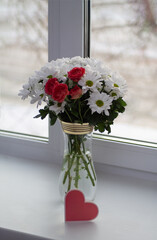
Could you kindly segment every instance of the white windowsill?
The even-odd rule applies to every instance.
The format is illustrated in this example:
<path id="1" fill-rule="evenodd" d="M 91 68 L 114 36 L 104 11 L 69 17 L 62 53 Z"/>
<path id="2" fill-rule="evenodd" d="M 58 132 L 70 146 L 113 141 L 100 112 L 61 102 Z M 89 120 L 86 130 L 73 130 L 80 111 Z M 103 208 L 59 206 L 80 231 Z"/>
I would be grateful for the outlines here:
<path id="1" fill-rule="evenodd" d="M 64 207 L 59 197 L 57 180 L 60 169 L 60 164 L 48 163 L 40 162 L 14 158 L 4 155 L 0 155 L 0 239 L 7 240 L 13 239 L 36 240 L 49 238 L 59 240 L 87 239 L 94 240 L 108 239 L 117 240 L 127 239 L 128 240 L 149 240 L 153 240 L 157 239 L 157 210 L 156 206 L 157 196 L 157 175 L 149 173 L 139 172 L 132 170 L 123 169 L 116 167 L 96 165 L 98 181 L 97 193 L 95 201 L 99 208 L 99 215 L 94 221 L 88 222 L 64 222 Z"/>

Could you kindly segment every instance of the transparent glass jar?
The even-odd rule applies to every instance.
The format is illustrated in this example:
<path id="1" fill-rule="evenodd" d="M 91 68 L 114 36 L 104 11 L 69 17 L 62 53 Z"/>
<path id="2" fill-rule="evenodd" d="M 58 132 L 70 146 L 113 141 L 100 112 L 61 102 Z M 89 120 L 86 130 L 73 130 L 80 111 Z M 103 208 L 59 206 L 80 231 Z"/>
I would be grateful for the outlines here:
<path id="1" fill-rule="evenodd" d="M 59 179 L 59 187 L 60 195 L 64 201 L 65 194 L 69 191 L 73 189 L 77 189 L 83 192 L 86 200 L 90 201 L 94 200 L 95 195 L 96 191 L 96 175 L 93 163 L 92 156 L 92 135 L 93 127 L 89 126 L 87 123 L 83 124 L 73 123 L 69 123 L 61 122 L 64 133 L 64 154 L 62 168 Z"/>

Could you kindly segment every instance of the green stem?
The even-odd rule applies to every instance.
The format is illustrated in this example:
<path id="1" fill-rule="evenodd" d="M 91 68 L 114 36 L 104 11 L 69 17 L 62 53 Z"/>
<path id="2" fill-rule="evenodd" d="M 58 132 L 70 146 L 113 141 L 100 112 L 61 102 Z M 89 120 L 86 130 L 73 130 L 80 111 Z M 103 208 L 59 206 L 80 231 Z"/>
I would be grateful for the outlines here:
<path id="1" fill-rule="evenodd" d="M 67 193 L 71 188 L 71 184 L 72 178 L 70 174 L 70 170 L 68 173 L 68 177 L 69 179 Z M 69 157 L 68 166 L 68 170 L 70 165 L 71 164 L 70 159 Z"/>
<path id="2" fill-rule="evenodd" d="M 91 181 L 93 186 L 95 186 L 95 184 L 94 180 L 91 175 L 90 171 L 88 167 L 88 163 L 87 163 L 85 158 L 83 154 L 83 153 L 80 152 L 81 156 L 82 159 L 86 170 Z"/>
<path id="3" fill-rule="evenodd" d="M 70 171 L 72 167 L 75 156 L 75 152 L 70 160 L 70 158 L 69 156 L 68 163 L 68 168 L 66 172 L 65 170 L 65 174 L 63 180 L 63 184 L 65 184 L 67 177 L 70 173 Z"/>
<path id="4" fill-rule="evenodd" d="M 72 177 L 71 178 L 70 173 L 68 174 L 69 180 L 67 192 L 71 189 L 71 185 Z"/>
<path id="5" fill-rule="evenodd" d="M 65 108 L 64 110 L 66 113 L 70 121 L 71 123 L 72 121 L 72 120 L 69 114 Z"/>
<path id="6" fill-rule="evenodd" d="M 64 170 L 64 167 L 66 163 L 69 159 L 70 158 L 70 154 L 67 154 L 64 158 L 63 165 L 62 166 L 62 170 Z"/>
<path id="7" fill-rule="evenodd" d="M 88 155 L 86 155 L 87 157 L 92 170 L 95 181 L 96 180 L 96 176 L 95 172 L 91 159 Z"/>
<path id="8" fill-rule="evenodd" d="M 83 140 L 83 136 L 82 139 L 82 143 L 83 153 L 85 153 L 86 152 L 85 147 L 84 141 Z"/>
<path id="9" fill-rule="evenodd" d="M 85 144 L 84 142 L 86 139 L 84 135 L 80 136 L 74 135 L 69 135 L 68 138 L 68 155 L 67 153 L 64 159 L 64 162 L 67 162 L 67 166 L 66 170 L 62 169 L 65 171 L 63 179 L 63 184 L 65 184 L 68 180 L 68 185 L 67 190 L 68 192 L 71 188 L 72 181 L 74 181 L 73 185 L 74 183 L 75 188 L 78 188 L 79 184 L 80 174 L 80 170 L 82 171 L 83 168 L 85 172 L 86 170 L 87 176 L 89 178 L 93 186 L 95 186 L 96 175 L 94 169 L 90 156 L 87 154 L 86 153 Z M 71 173 L 73 169 L 75 171 L 75 175 L 73 178 L 73 175 Z M 83 164 L 82 168 L 80 169 L 80 164 Z"/>
<path id="10" fill-rule="evenodd" d="M 75 174 L 76 172 L 75 179 L 75 184 L 74 184 L 77 189 L 78 187 L 78 182 L 80 178 L 79 173 L 79 158 L 77 155 L 76 163 Z"/>
<path id="11" fill-rule="evenodd" d="M 83 120 L 81 112 L 81 108 L 80 101 L 78 102 L 79 108 L 79 113 L 81 121 L 82 124 L 83 122 Z"/>
<path id="12" fill-rule="evenodd" d="M 89 110 L 89 107 L 85 112 L 83 116 L 83 118 L 84 118 L 86 114 Z"/>

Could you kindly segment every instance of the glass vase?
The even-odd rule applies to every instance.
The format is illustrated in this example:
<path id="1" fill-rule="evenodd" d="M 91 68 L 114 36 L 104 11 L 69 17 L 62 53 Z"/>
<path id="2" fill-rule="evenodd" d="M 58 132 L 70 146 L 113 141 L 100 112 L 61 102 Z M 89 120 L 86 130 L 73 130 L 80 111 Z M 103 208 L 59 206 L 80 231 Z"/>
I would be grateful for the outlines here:
<path id="1" fill-rule="evenodd" d="M 86 123 L 82 124 L 74 123 L 69 123 L 61 122 L 64 134 L 64 151 L 63 162 L 61 171 L 59 179 L 59 189 L 62 200 L 64 200 L 65 194 L 69 191 L 73 189 L 77 189 L 83 192 L 86 200 L 90 201 L 94 200 L 96 189 L 96 175 L 93 163 L 92 156 L 92 135 L 93 127 Z"/>

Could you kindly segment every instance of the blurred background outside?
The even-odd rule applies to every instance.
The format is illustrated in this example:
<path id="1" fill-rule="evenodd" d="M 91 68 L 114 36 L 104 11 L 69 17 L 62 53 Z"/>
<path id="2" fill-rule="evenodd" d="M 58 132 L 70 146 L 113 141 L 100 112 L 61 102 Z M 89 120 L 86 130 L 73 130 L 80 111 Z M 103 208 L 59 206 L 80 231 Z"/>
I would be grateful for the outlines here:
<path id="1" fill-rule="evenodd" d="M 122 75 L 126 79 L 128 86 L 128 91 L 126 99 L 128 105 L 125 113 L 118 118 L 113 125 L 111 135 L 153 142 L 157 142 L 157 42 L 157 0 L 92 0 L 91 21 L 91 57 L 97 58 L 103 60 L 105 64 Z M 30 105 L 29 100 L 22 101 L 17 95 L 22 86 L 35 71 L 40 69 L 48 60 L 48 0 L 0 0 L 0 129 L 40 136 L 48 137 L 48 120 L 33 119 L 33 116 L 38 115 L 38 110 L 35 105 Z"/>
<path id="2" fill-rule="evenodd" d="M 157 143 L 157 0 L 92 0 L 92 22 L 91 45 L 91 56 L 103 60 L 106 65 L 118 72 L 126 79 L 128 86 L 128 91 L 126 99 L 128 105 L 124 114 L 117 118 L 112 128 L 111 135 L 135 139 L 148 141 Z"/>
<path id="3" fill-rule="evenodd" d="M 41 119 L 33 119 L 34 116 L 38 114 L 38 110 L 35 104 L 31 105 L 29 100 L 22 101 L 18 94 L 19 90 L 21 89 L 23 84 L 27 82 L 29 77 L 34 74 L 34 71 L 39 70 L 48 60 L 48 0 L 0 0 L 0 129 L 10 131 L 34 135 L 48 137 L 48 119 L 41 121 Z"/>

